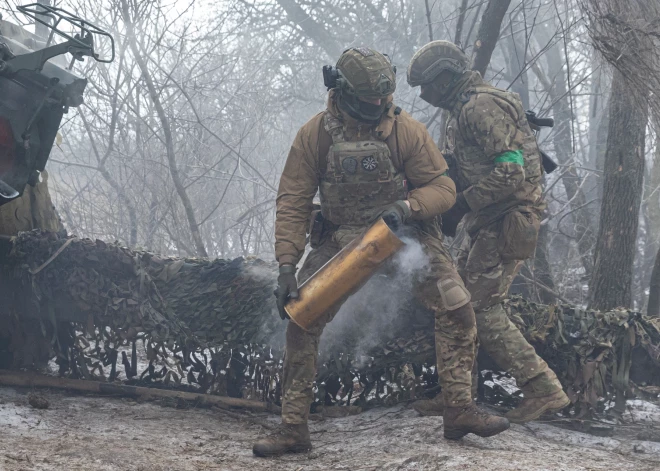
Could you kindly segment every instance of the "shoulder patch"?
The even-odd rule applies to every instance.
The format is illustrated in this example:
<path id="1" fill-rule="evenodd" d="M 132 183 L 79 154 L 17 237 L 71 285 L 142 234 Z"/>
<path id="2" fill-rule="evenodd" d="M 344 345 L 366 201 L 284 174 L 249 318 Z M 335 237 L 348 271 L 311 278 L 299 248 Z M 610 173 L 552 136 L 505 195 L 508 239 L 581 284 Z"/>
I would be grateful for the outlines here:
<path id="1" fill-rule="evenodd" d="M 463 106 L 463 110 L 471 113 L 476 111 L 478 112 L 482 112 L 483 108 L 487 108 L 494 103 L 492 96 L 482 93 L 474 93 L 468 97 L 468 99 Z"/>

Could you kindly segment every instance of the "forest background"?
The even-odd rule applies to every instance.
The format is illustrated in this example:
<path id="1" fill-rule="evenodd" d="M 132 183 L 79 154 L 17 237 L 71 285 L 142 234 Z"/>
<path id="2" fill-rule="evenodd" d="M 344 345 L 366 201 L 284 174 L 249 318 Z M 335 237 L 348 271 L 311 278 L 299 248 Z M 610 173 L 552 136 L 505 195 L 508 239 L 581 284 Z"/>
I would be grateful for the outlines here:
<path id="1" fill-rule="evenodd" d="M 398 69 L 395 102 L 425 124 L 442 150 L 445 115 L 418 98 L 418 90 L 407 86 L 405 72 L 412 54 L 431 39 L 446 39 L 461 45 L 490 83 L 519 94 L 526 108 L 555 119 L 555 128 L 542 130 L 537 137 L 540 145 L 560 166 L 546 177 L 545 195 L 548 204 L 535 257 L 527 261 L 512 290 L 544 304 L 558 300 L 605 310 L 623 306 L 660 315 L 660 271 L 657 254 L 660 247 L 660 145 L 658 140 L 660 73 L 660 8 L 656 0 L 222 0 L 41 0 L 68 9 L 114 34 L 117 56 L 111 65 L 87 61 L 73 65 L 76 71 L 89 79 L 84 106 L 67 113 L 47 167 L 53 200 L 68 231 L 81 237 L 114 241 L 127 246 L 180 257 L 236 258 L 253 256 L 273 260 L 275 200 L 279 176 L 297 128 L 326 105 L 321 66 L 334 63 L 345 47 L 367 45 L 389 55 Z M 26 25 L 26 19 L 16 12 L 14 0 L 5 0 L 0 8 L 4 19 Z M 462 234 L 447 243 L 455 248 Z"/>

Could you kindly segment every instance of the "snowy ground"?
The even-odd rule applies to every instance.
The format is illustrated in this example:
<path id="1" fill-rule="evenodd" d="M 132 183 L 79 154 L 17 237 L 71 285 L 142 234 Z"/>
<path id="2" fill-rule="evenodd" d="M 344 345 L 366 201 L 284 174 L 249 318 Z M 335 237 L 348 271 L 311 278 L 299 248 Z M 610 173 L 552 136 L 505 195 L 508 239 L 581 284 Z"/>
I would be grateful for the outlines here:
<path id="1" fill-rule="evenodd" d="M 660 470 L 660 442 L 637 440 L 641 430 L 656 432 L 660 426 L 660 407 L 637 400 L 631 404 L 630 425 L 618 427 L 613 437 L 603 438 L 570 431 L 539 422 L 523 426 L 513 425 L 509 431 L 490 439 L 468 436 L 457 443 L 442 439 L 442 418 L 420 417 L 410 408 L 375 409 L 355 416 L 311 422 L 314 450 L 308 454 L 292 455 L 277 459 L 259 459 L 252 456 L 251 443 L 268 431 L 260 423 L 275 425 L 279 419 L 272 416 L 246 418 L 213 410 L 180 410 L 151 403 L 139 403 L 124 399 L 94 396 L 79 396 L 53 391 L 41 391 L 51 404 L 47 410 L 33 409 L 27 402 L 27 391 L 0 387 L 0 470 L 142 470 L 146 471 L 185 470 L 280 470 L 293 471 L 316 470 L 525 470 L 571 471 L 576 470 Z"/>

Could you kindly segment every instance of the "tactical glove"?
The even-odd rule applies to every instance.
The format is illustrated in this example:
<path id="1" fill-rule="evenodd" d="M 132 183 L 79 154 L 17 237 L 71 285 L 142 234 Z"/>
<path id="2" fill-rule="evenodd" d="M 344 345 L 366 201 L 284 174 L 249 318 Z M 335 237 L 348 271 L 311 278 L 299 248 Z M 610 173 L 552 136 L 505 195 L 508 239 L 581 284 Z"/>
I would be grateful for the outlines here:
<path id="1" fill-rule="evenodd" d="M 279 267 L 278 285 L 274 293 L 277 300 L 276 302 L 280 317 L 284 320 L 289 317 L 284 308 L 284 307 L 289 297 L 293 299 L 298 298 L 298 285 L 295 273 L 297 268 L 293 265 L 286 264 Z"/>
<path id="2" fill-rule="evenodd" d="M 456 236 L 457 227 L 464 215 L 470 212 L 471 210 L 462 191 L 457 194 L 455 205 L 446 212 L 442 214 L 441 218 L 442 222 L 441 229 L 442 233 L 447 236 L 452 237 Z"/>
<path id="3" fill-rule="evenodd" d="M 406 202 L 402 200 L 399 200 L 384 209 L 379 215 L 389 227 L 392 231 L 397 231 L 406 221 L 411 216 L 412 212 L 410 208 Z"/>

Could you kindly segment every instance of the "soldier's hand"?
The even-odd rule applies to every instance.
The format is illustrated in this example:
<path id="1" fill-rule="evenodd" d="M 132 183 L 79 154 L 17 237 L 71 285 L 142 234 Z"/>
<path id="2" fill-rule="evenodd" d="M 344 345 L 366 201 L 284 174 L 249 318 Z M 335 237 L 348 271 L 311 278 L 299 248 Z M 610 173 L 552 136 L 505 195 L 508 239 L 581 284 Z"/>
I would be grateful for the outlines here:
<path id="1" fill-rule="evenodd" d="M 379 215 L 389 227 L 389 228 L 396 232 L 406 221 L 411 216 L 412 212 L 408 202 L 403 200 L 399 200 L 384 209 Z"/>
<path id="2" fill-rule="evenodd" d="M 457 227 L 464 215 L 470 212 L 470 208 L 462 192 L 457 195 L 456 202 L 452 208 L 446 212 L 442 214 L 441 219 L 442 223 L 441 228 L 442 233 L 447 236 L 452 237 L 456 236 Z"/>
<path id="3" fill-rule="evenodd" d="M 276 302 L 280 317 L 284 320 L 289 317 L 284 308 L 285 305 L 289 298 L 295 299 L 299 297 L 297 280 L 295 274 L 297 268 L 293 265 L 286 264 L 279 267 L 278 285 L 274 293 L 277 300 Z"/>

